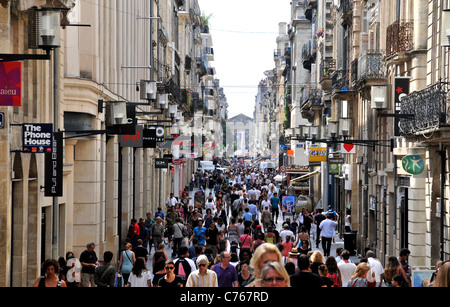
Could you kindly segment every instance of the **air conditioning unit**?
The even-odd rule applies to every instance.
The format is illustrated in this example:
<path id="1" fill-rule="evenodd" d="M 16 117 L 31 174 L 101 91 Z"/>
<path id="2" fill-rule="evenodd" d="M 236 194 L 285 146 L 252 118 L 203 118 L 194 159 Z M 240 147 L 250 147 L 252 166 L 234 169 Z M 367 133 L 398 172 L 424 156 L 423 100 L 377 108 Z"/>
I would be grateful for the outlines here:
<path id="1" fill-rule="evenodd" d="M 387 85 L 376 85 L 371 87 L 371 108 L 374 109 L 378 110 L 382 109 L 386 109 L 388 108 L 387 103 Z"/>
<path id="2" fill-rule="evenodd" d="M 145 100 L 156 100 L 157 90 L 157 86 L 156 82 L 152 81 L 142 80 L 140 82 L 140 99 Z"/>

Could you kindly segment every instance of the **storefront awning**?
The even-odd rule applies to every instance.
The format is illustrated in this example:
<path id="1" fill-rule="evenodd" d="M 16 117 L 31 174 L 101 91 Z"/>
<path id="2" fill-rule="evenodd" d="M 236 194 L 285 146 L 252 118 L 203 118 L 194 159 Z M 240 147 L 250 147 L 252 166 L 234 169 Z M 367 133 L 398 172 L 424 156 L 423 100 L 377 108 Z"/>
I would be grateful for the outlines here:
<path id="1" fill-rule="evenodd" d="M 315 171 L 298 177 L 294 179 L 290 180 L 290 183 L 302 181 L 308 180 L 313 177 L 319 174 L 320 174 L 321 170 L 319 169 Z"/>

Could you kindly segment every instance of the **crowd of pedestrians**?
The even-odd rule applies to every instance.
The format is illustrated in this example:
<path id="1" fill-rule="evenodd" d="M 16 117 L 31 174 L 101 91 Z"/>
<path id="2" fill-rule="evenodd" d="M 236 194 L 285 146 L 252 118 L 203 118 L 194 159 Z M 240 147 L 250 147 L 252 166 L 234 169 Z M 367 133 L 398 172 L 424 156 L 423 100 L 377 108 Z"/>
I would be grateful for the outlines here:
<path id="1" fill-rule="evenodd" d="M 370 250 L 355 264 L 351 259 L 349 251 L 338 248 L 335 255 L 331 255 L 331 247 L 335 239 L 339 216 L 332 208 L 309 210 L 305 207 L 299 215 L 283 206 L 283 197 L 293 192 L 274 182 L 275 172 L 237 163 L 226 172 L 220 171 L 204 172 L 199 170 L 193 174 L 190 186 L 177 198 L 172 192 L 164 203 L 153 213 L 147 213 L 145 218 L 131 219 L 125 249 L 119 254 L 117 266 L 112 263 L 113 253 L 108 251 L 104 253 L 101 264 L 95 252 L 95 243 L 89 243 L 79 259 L 81 274 L 81 282 L 72 281 L 69 271 L 69 260 L 75 256 L 70 252 L 58 261 L 48 260 L 43 265 L 44 276 L 36 281 L 35 286 L 102 287 L 326 287 L 411 287 L 410 268 L 407 263 L 409 251 L 403 249 L 399 257 L 391 256 L 384 267 Z M 427 281 L 426 286 L 448 286 L 450 282 L 450 262 L 439 264 L 432 279 Z M 345 216 L 347 228 L 349 225 L 350 211 Z M 192 196 L 191 191 L 199 191 L 200 198 Z"/>

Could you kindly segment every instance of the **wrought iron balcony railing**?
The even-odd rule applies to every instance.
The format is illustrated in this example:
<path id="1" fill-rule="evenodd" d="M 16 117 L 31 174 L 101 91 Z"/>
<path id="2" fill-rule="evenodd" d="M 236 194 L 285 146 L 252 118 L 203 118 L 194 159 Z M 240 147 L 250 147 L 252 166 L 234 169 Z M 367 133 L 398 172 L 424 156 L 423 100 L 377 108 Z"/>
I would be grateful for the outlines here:
<path id="1" fill-rule="evenodd" d="M 387 77 L 387 73 L 386 66 L 384 60 L 384 53 L 379 50 L 366 50 L 360 57 L 358 61 L 358 75 L 357 79 L 359 84 L 364 81 L 385 79 Z"/>
<path id="2" fill-rule="evenodd" d="M 301 105 L 302 109 L 308 109 L 312 107 L 319 107 L 323 105 L 322 102 L 322 91 L 315 86 L 313 85 L 309 85 L 304 88 L 302 95 L 302 101 Z"/>
<path id="3" fill-rule="evenodd" d="M 321 82 L 326 79 L 331 79 L 331 76 L 334 71 L 335 71 L 336 67 L 336 60 L 334 59 L 325 59 L 321 61 L 320 66 L 319 77 L 320 75 L 320 82 Z"/>
<path id="4" fill-rule="evenodd" d="M 414 46 L 413 42 L 414 28 L 414 24 L 413 20 L 402 20 L 395 22 L 387 28 L 386 37 L 386 56 L 390 57 L 401 52 L 407 52 L 413 50 Z"/>
<path id="5" fill-rule="evenodd" d="M 351 85 L 350 80 L 351 82 L 350 75 L 350 71 L 347 69 L 341 70 L 343 69 L 339 70 L 336 70 L 333 75 L 332 78 L 332 85 L 333 93 L 340 92 L 347 92 L 351 90 Z"/>
<path id="6" fill-rule="evenodd" d="M 340 3 L 338 9 L 340 12 L 345 13 L 352 12 L 353 8 L 353 0 L 340 0 Z"/>
<path id="7" fill-rule="evenodd" d="M 448 88 L 448 84 L 446 83 L 439 82 L 423 90 L 415 92 L 405 97 L 401 101 L 401 109 L 400 114 L 407 114 L 414 115 L 414 119 L 402 118 L 399 121 L 400 131 L 405 135 L 412 135 L 421 132 L 436 129 L 444 125 L 450 124 L 450 115 L 447 98 Z"/>

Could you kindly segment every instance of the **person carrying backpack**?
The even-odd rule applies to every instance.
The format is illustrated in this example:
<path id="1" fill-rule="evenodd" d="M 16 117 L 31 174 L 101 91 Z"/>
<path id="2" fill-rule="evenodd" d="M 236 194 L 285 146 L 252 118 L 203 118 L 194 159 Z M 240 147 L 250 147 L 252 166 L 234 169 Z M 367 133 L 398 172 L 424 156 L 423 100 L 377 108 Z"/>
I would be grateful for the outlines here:
<path id="1" fill-rule="evenodd" d="M 186 285 L 187 280 L 191 272 L 195 271 L 197 269 L 195 264 L 194 261 L 189 258 L 189 254 L 188 249 L 186 246 L 181 246 L 178 251 L 179 251 L 180 258 L 174 260 L 174 265 L 175 267 L 174 274 L 182 279 L 183 283 L 183 287 L 187 286 Z"/>

